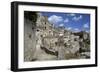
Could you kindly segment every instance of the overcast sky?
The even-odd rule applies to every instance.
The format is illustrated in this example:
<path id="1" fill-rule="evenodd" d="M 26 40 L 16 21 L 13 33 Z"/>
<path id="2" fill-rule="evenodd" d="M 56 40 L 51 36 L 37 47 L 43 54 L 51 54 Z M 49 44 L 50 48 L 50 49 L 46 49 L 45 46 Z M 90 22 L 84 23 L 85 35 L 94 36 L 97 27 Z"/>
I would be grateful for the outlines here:
<path id="1" fill-rule="evenodd" d="M 77 32 L 83 30 L 83 29 L 88 32 L 89 32 L 90 28 L 90 14 L 86 14 L 76 13 L 60 13 L 56 12 L 58 13 L 54 12 L 42 12 L 40 13 L 44 16 L 47 16 L 48 17 L 48 21 L 53 24 L 54 24 L 55 27 L 64 26 L 66 29 Z"/>

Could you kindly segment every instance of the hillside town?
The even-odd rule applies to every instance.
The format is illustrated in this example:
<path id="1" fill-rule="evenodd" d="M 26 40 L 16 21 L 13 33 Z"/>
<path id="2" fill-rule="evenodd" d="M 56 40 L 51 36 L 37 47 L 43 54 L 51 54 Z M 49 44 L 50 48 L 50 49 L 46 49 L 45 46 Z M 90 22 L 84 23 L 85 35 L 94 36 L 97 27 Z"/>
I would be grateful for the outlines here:
<path id="1" fill-rule="evenodd" d="M 48 17 L 41 15 L 41 13 L 37 12 L 31 12 L 25 11 L 24 14 L 24 61 L 38 61 L 55 60 L 63 60 L 80 59 L 89 59 L 90 57 L 90 33 L 83 31 L 77 32 L 73 32 L 69 30 L 65 29 L 65 27 L 63 26 L 55 27 L 53 23 L 52 25 L 48 20 Z"/>

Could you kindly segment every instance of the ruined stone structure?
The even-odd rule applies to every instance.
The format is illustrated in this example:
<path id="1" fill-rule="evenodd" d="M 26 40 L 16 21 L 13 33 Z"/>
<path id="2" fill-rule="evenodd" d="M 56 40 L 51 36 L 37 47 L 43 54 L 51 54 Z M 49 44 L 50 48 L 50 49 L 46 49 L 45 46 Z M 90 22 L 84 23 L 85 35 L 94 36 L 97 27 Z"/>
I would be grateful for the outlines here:
<path id="1" fill-rule="evenodd" d="M 54 25 L 49 22 L 47 17 L 45 16 L 43 16 L 39 13 L 33 13 L 27 14 L 27 13 L 26 11 L 26 16 L 24 20 L 24 61 L 28 61 L 43 60 L 59 60 L 78 58 L 80 57 L 80 51 L 79 53 L 80 48 L 83 48 L 80 45 L 80 35 L 72 33 L 71 31 L 64 29 L 64 27 L 57 27 L 59 28 L 52 26 Z M 81 37 L 81 40 L 86 39 L 87 39 L 87 35 L 85 35 L 83 39 Z M 30 15 L 30 17 L 27 17 L 27 15 Z M 36 17 L 36 20 L 33 21 L 33 19 L 35 19 Z M 82 42 L 81 44 L 83 44 Z"/>

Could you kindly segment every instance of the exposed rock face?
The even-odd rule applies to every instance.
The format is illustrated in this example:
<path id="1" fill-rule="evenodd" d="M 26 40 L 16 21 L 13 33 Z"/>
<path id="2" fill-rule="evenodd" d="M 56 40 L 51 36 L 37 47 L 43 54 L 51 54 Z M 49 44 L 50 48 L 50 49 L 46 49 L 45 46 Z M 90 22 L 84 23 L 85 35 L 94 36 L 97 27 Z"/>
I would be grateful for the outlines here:
<path id="1" fill-rule="evenodd" d="M 33 54 L 34 55 L 36 48 L 35 50 L 36 46 L 36 39 L 35 30 L 37 30 L 33 27 L 36 27 L 36 22 L 35 24 L 36 20 L 35 17 L 36 19 L 36 14 L 33 15 L 35 16 L 32 16 L 33 14 L 31 11 L 30 14 L 28 12 L 24 12 L 24 61 L 30 61 L 34 58 Z M 34 20 L 33 21 L 33 19 L 34 19 Z"/>
<path id="2" fill-rule="evenodd" d="M 49 22 L 47 17 L 43 16 L 39 13 L 35 13 L 35 12 L 32 13 L 26 12 L 26 16 L 24 20 L 24 61 L 28 61 L 43 60 L 61 60 L 68 59 L 81 58 L 81 54 L 80 49 L 81 47 L 81 51 L 84 47 L 86 51 L 87 49 L 85 41 L 86 42 L 88 42 L 88 49 L 90 50 L 89 44 L 90 45 L 89 41 L 87 41 L 86 40 L 88 39 L 89 40 L 88 35 L 87 33 L 72 33 L 72 32 L 67 30 L 62 27 L 55 27 Z M 88 56 L 90 56 L 89 53 Z M 29 15 L 30 17 L 27 16 Z"/>
<path id="3" fill-rule="evenodd" d="M 35 43 L 36 45 L 36 40 L 35 31 L 32 30 L 32 26 L 35 24 L 33 22 L 27 19 L 23 19 L 25 20 L 24 23 L 24 60 L 26 61 L 30 61 L 33 57 L 35 50 L 35 46 L 36 48 Z"/>

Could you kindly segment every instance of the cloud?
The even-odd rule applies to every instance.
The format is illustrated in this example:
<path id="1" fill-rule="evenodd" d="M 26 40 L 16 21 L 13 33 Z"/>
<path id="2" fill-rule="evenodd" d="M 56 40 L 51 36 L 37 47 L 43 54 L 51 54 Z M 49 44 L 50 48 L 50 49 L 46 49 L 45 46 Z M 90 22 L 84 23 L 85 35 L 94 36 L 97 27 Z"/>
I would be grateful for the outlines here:
<path id="1" fill-rule="evenodd" d="M 64 21 L 65 23 L 69 22 L 69 19 L 67 17 Z"/>
<path id="2" fill-rule="evenodd" d="M 72 20 L 77 21 L 81 19 L 82 19 L 82 15 L 81 15 L 77 17 L 75 15 L 72 19 Z"/>
<path id="3" fill-rule="evenodd" d="M 75 14 L 74 13 L 71 13 L 67 14 L 67 16 L 75 16 Z"/>
<path id="4" fill-rule="evenodd" d="M 87 23 L 82 26 L 85 28 L 89 28 L 89 24 Z"/>
<path id="5" fill-rule="evenodd" d="M 75 27 L 74 32 L 79 32 L 80 31 L 77 27 L 76 29 Z"/>
<path id="6" fill-rule="evenodd" d="M 88 30 L 85 31 L 88 33 L 90 33 L 90 31 Z"/>
<path id="7" fill-rule="evenodd" d="M 71 27 L 65 27 L 66 30 L 71 30 L 73 28 Z"/>
<path id="8" fill-rule="evenodd" d="M 50 23 L 56 24 L 63 21 L 63 18 L 61 16 L 53 15 L 48 18 L 49 22 L 52 22 Z"/>
<path id="9" fill-rule="evenodd" d="M 60 24 L 59 26 L 64 26 L 64 24 Z"/>
<path id="10" fill-rule="evenodd" d="M 69 27 L 66 29 L 70 30 L 73 28 Z"/>

